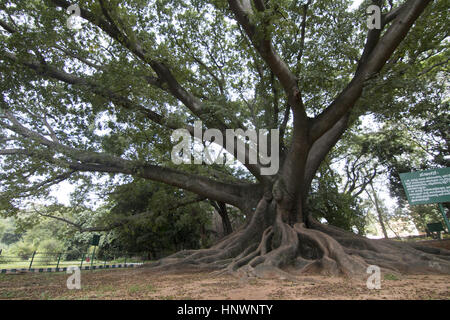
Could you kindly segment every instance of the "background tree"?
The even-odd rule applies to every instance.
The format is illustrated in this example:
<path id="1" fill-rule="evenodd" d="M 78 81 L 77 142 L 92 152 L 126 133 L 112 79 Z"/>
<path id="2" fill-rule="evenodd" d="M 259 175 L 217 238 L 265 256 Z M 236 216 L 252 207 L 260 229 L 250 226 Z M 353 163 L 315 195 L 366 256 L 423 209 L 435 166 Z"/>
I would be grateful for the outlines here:
<path id="1" fill-rule="evenodd" d="M 14 220 L 11 218 L 7 219 L 4 219 L 0 220 L 0 243 L 2 244 L 2 248 L 6 247 L 17 242 L 21 239 L 23 235 L 21 233 L 17 232 L 15 227 Z"/>

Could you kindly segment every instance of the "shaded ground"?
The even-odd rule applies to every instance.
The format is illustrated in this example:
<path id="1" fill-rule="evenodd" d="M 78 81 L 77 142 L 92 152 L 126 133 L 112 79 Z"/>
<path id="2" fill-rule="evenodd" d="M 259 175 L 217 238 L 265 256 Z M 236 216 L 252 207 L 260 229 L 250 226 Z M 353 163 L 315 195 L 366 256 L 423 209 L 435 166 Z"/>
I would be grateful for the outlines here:
<path id="1" fill-rule="evenodd" d="M 208 273 L 161 274 L 147 269 L 83 271 L 81 279 L 82 290 L 67 290 L 66 282 L 69 275 L 62 273 L 51 273 L 7 275 L 0 275 L 0 299 L 159 299 L 188 299 L 248 300 L 253 299 L 388 299 L 443 299 L 450 300 L 450 275 L 415 275 L 401 276 L 390 274 L 382 274 L 381 290 L 368 290 L 365 281 L 353 280 L 320 276 L 310 276 L 299 278 L 298 282 L 256 279 L 245 280 L 230 276 L 215 277 Z"/>
<path id="2" fill-rule="evenodd" d="M 421 241 L 417 241 L 417 243 L 423 245 L 433 247 L 441 248 L 445 249 L 450 250 L 450 239 L 444 239 L 442 240 L 435 240 Z"/>

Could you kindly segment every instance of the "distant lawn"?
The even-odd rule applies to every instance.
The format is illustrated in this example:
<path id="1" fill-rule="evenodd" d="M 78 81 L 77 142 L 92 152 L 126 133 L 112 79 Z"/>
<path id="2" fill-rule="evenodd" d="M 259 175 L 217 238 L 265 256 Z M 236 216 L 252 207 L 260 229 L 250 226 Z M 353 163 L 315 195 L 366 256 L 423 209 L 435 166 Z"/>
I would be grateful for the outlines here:
<path id="1" fill-rule="evenodd" d="M 13 262 L 9 262 L 3 263 L 0 259 L 0 269 L 24 269 L 24 268 L 28 269 L 30 265 L 31 259 L 28 261 Z M 57 264 L 57 260 L 51 261 L 39 261 L 34 260 L 31 268 L 56 268 Z M 60 261 L 59 268 L 71 266 L 81 266 L 81 260 L 72 260 L 70 261 Z M 106 265 L 126 263 L 125 262 L 125 259 L 117 259 L 110 261 L 106 261 Z M 98 260 L 94 260 L 93 266 L 98 266 L 105 265 L 105 261 Z M 129 263 L 142 263 L 145 261 L 139 261 L 127 259 L 126 262 Z M 92 262 L 83 261 L 82 266 L 90 266 Z"/>

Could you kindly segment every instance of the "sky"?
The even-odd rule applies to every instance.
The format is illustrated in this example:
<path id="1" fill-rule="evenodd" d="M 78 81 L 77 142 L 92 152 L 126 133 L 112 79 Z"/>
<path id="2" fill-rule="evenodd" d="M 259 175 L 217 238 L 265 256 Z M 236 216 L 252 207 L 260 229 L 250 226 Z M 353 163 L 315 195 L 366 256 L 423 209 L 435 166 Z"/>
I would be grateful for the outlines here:
<path id="1" fill-rule="evenodd" d="M 353 2 L 353 6 L 352 4 L 351 9 L 355 9 L 359 7 L 358 6 L 364 1 L 362 0 L 354 0 Z"/>

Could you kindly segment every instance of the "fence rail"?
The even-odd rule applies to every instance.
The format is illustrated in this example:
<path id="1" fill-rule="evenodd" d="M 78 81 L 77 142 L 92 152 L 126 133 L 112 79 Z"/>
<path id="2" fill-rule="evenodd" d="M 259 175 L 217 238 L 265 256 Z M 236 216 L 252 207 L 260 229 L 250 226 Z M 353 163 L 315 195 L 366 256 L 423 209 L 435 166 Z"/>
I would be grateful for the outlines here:
<path id="1" fill-rule="evenodd" d="M 33 253 L 26 255 L 17 255 L 3 254 L 0 250 L 0 269 L 23 269 L 28 268 L 29 271 L 33 268 L 60 268 L 70 266 L 80 266 L 80 268 L 84 266 L 96 266 L 119 263 L 143 263 L 148 260 L 145 258 L 147 257 L 146 253 L 116 253 L 105 256 L 98 257 L 94 252 L 77 253 L 75 259 L 74 252 L 44 252 L 34 251 Z"/>

